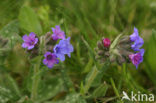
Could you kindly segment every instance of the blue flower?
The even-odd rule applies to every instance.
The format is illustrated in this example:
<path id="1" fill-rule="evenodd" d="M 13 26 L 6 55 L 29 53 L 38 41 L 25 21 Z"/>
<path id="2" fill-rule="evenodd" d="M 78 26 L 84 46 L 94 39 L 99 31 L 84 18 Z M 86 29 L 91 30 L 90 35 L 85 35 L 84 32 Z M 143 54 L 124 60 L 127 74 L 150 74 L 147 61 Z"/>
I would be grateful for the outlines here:
<path id="1" fill-rule="evenodd" d="M 130 35 L 130 40 L 133 42 L 137 40 L 139 36 L 137 28 L 134 27 L 134 31 L 132 35 Z"/>
<path id="2" fill-rule="evenodd" d="M 54 50 L 53 48 L 54 52 L 58 58 L 62 61 L 66 60 L 65 59 L 65 54 L 67 54 L 70 58 L 71 56 L 71 54 L 70 53 L 74 51 L 74 49 L 72 45 L 70 43 L 70 37 L 69 37 L 66 39 L 60 40 L 59 44 L 55 45 Z"/>
<path id="3" fill-rule="evenodd" d="M 134 42 L 135 43 L 131 45 L 131 48 L 135 51 L 139 51 L 142 46 L 144 43 L 143 39 L 140 37 L 138 37 L 136 41 Z"/>
<path id="4" fill-rule="evenodd" d="M 144 49 L 140 49 L 139 51 L 142 57 L 144 54 L 145 50 Z"/>
<path id="5" fill-rule="evenodd" d="M 132 49 L 136 52 L 138 53 L 130 54 L 129 57 L 132 62 L 136 67 L 137 69 L 138 67 L 138 66 L 142 61 L 143 63 L 143 56 L 145 51 L 143 50 L 145 49 L 140 49 L 144 43 L 143 39 L 140 37 L 138 32 L 137 28 L 134 27 L 134 31 L 132 35 L 130 35 L 130 38 L 131 42 L 134 42 L 131 46 Z"/>
<path id="6" fill-rule="evenodd" d="M 142 46 L 144 43 L 143 39 L 140 37 L 138 32 L 137 28 L 134 27 L 134 31 L 132 35 L 130 35 L 130 39 L 133 43 L 134 42 L 131 46 L 131 48 L 135 51 L 139 51 Z"/>

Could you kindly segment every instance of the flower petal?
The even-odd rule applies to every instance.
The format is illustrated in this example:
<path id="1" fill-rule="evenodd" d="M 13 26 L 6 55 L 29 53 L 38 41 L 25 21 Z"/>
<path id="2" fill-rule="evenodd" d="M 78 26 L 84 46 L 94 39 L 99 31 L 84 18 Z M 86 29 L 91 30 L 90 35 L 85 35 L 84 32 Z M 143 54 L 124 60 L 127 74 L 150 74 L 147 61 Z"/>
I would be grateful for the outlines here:
<path id="1" fill-rule="evenodd" d="M 52 28 L 53 34 L 52 36 L 53 40 L 61 39 L 65 39 L 65 34 L 63 30 L 62 32 L 59 25 L 56 25 L 55 28 Z"/>
<path id="2" fill-rule="evenodd" d="M 43 59 L 43 64 L 47 65 L 48 63 L 49 62 L 45 59 Z"/>
<path id="3" fill-rule="evenodd" d="M 143 57 L 145 50 L 144 49 L 140 49 L 140 52 Z"/>
<path id="4" fill-rule="evenodd" d="M 30 37 L 35 38 L 36 34 L 33 32 L 32 31 L 29 35 Z"/>
<path id="5" fill-rule="evenodd" d="M 53 54 L 50 52 L 46 52 L 44 55 L 44 57 L 48 57 L 46 56 Z"/>
<path id="6" fill-rule="evenodd" d="M 133 42 L 139 38 L 139 36 L 137 28 L 134 27 L 134 31 L 132 35 L 130 35 L 130 40 Z"/>
<path id="7" fill-rule="evenodd" d="M 23 48 L 27 48 L 29 45 L 30 44 L 24 43 L 22 45 Z"/>
<path id="8" fill-rule="evenodd" d="M 26 35 L 25 35 L 22 37 L 23 41 L 29 41 L 29 37 Z"/>
<path id="9" fill-rule="evenodd" d="M 138 67 L 138 65 L 143 61 L 143 57 L 140 53 L 139 51 L 139 53 L 131 54 L 130 53 L 129 57 L 132 62 L 136 67 L 137 69 Z"/>
<path id="10" fill-rule="evenodd" d="M 34 48 L 34 45 L 30 45 L 32 46 L 28 46 L 28 50 L 30 50 Z"/>
<path id="11" fill-rule="evenodd" d="M 38 40 L 38 38 L 35 38 L 35 40 L 34 44 L 37 44 Z"/>
<path id="12" fill-rule="evenodd" d="M 65 55 L 63 54 L 57 54 L 57 57 L 62 61 L 66 60 L 65 59 Z"/>

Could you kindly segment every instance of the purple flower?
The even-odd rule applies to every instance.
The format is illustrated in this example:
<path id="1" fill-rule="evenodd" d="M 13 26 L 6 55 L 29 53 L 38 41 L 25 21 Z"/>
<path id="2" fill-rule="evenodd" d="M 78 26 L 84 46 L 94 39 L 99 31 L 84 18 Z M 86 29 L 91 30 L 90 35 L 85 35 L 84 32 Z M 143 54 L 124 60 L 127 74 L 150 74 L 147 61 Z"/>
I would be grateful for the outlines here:
<path id="1" fill-rule="evenodd" d="M 69 53 L 73 52 L 74 48 L 73 47 L 70 43 L 70 37 L 66 38 L 68 39 L 60 40 L 59 44 L 56 45 L 53 50 L 54 50 L 54 52 L 58 58 L 62 61 L 66 60 L 65 59 L 65 54 L 67 54 L 70 58 L 71 56 L 71 54 Z"/>
<path id="2" fill-rule="evenodd" d="M 53 40 L 64 39 L 65 39 L 65 35 L 64 31 L 63 31 L 59 28 L 61 27 L 57 25 L 57 26 L 54 27 L 56 28 L 52 28 L 53 34 L 52 36 Z"/>
<path id="3" fill-rule="evenodd" d="M 140 49 L 139 51 L 140 51 L 141 56 L 143 56 L 145 51 L 144 49 Z"/>
<path id="4" fill-rule="evenodd" d="M 142 46 L 144 43 L 143 39 L 141 37 L 137 37 L 139 38 L 134 42 L 135 43 L 131 45 L 131 48 L 135 51 L 139 51 L 139 50 Z"/>
<path id="5" fill-rule="evenodd" d="M 140 49 L 140 51 L 139 52 L 134 54 L 130 54 L 129 57 L 132 62 L 136 67 L 137 69 L 138 67 L 138 65 L 142 62 L 143 62 L 144 49 Z"/>
<path id="6" fill-rule="evenodd" d="M 50 52 L 46 52 L 44 55 L 45 59 L 44 58 L 43 62 L 48 68 L 52 68 L 54 64 L 58 64 L 59 62 L 59 60 L 58 60 L 56 55 L 55 54 Z"/>
<path id="7" fill-rule="evenodd" d="M 130 35 L 130 40 L 133 42 L 137 40 L 139 36 L 137 28 L 134 27 L 134 31 L 132 35 Z"/>
<path id="8" fill-rule="evenodd" d="M 132 35 L 130 35 L 130 40 L 135 43 L 131 45 L 131 48 L 135 51 L 139 51 L 142 46 L 144 43 L 143 39 L 140 37 L 138 32 L 137 28 L 134 27 L 134 31 Z"/>
<path id="9" fill-rule="evenodd" d="M 39 39 L 34 37 L 36 37 L 36 34 L 32 32 L 28 35 L 30 36 L 24 35 L 22 39 L 23 39 L 24 43 L 22 45 L 23 48 L 27 48 L 29 50 L 33 49 L 36 44 L 37 44 L 38 40 Z"/>

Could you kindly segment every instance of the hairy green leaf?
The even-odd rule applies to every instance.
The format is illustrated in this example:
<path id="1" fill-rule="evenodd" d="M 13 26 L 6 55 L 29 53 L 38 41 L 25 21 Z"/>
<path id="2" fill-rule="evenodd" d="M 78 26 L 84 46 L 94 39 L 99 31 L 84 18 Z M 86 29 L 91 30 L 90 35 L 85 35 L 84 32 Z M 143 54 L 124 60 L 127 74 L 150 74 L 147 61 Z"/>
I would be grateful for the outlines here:
<path id="1" fill-rule="evenodd" d="M 36 14 L 32 8 L 27 6 L 23 6 L 25 7 L 22 7 L 20 11 L 19 18 L 20 28 L 24 30 L 25 32 L 26 33 L 33 32 L 37 34 L 37 35 L 41 35 L 42 31 L 42 28 L 40 23 Z"/>

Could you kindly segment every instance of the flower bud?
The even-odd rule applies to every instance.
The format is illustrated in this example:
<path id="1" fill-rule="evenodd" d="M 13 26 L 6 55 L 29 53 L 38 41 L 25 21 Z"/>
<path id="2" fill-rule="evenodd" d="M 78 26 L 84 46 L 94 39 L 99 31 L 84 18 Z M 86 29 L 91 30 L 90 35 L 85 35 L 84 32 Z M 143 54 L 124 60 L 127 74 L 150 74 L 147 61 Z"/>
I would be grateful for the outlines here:
<path id="1" fill-rule="evenodd" d="M 108 50 L 106 53 L 105 51 L 105 56 L 108 57 L 110 56 L 110 54 Z"/>
<path id="2" fill-rule="evenodd" d="M 98 55 L 102 55 L 100 56 L 104 55 L 104 52 L 101 50 L 99 50 L 98 53 Z"/>
<path id="3" fill-rule="evenodd" d="M 31 50 L 27 50 L 27 53 L 31 54 L 30 55 L 30 59 L 31 59 L 39 55 L 39 45 L 38 44 Z"/>
<path id="4" fill-rule="evenodd" d="M 49 32 L 48 31 L 45 35 L 45 51 L 47 51 L 52 52 L 53 50 L 54 45 L 56 44 L 56 40 L 53 40 L 51 36 L 52 34 Z"/>
<path id="5" fill-rule="evenodd" d="M 106 39 L 103 39 L 103 43 L 104 47 L 108 48 L 110 46 L 111 42 L 108 38 L 104 38 Z"/>
<path id="6" fill-rule="evenodd" d="M 55 45 L 56 43 L 56 41 L 52 39 L 51 35 L 53 35 L 49 32 L 48 31 L 45 35 L 45 44 L 48 45 Z"/>
<path id="7" fill-rule="evenodd" d="M 102 63 L 109 59 L 110 53 L 109 54 L 109 49 L 106 45 L 106 48 L 103 43 L 104 38 L 101 39 L 101 40 L 97 42 L 97 48 L 95 48 L 95 50 L 97 54 L 95 58 L 99 60 L 100 60 L 101 64 Z M 110 44 L 109 43 L 109 45 L 110 45 Z"/>
<path id="8" fill-rule="evenodd" d="M 1 37 L 0 38 L 0 47 L 4 47 L 8 42 L 8 40 Z"/>
<path id="9" fill-rule="evenodd" d="M 143 63 L 143 57 L 145 50 L 141 48 L 144 43 L 143 39 L 139 36 L 138 30 L 135 27 L 134 30 L 133 34 L 129 36 L 125 36 L 121 37 L 122 35 L 123 34 L 118 35 L 112 43 L 111 42 L 108 38 L 102 38 L 102 42 L 99 41 L 97 44 L 97 46 L 96 50 L 97 54 L 96 59 L 100 59 L 100 63 L 101 61 L 102 63 L 106 61 L 107 60 L 109 60 L 111 62 L 115 62 L 121 65 L 121 64 L 125 63 L 129 63 L 132 62 L 136 67 L 137 69 L 138 67 L 138 66 L 142 61 Z"/>
<path id="10" fill-rule="evenodd" d="M 99 41 L 98 40 L 97 45 L 99 49 L 103 49 L 103 46 L 101 41 Z"/>
<path id="11" fill-rule="evenodd" d="M 120 65 L 125 62 L 126 62 L 126 59 L 122 56 L 118 56 L 117 59 L 117 63 Z"/>

